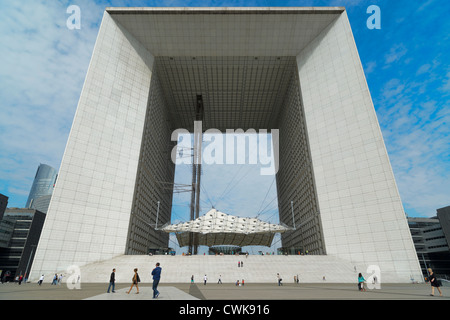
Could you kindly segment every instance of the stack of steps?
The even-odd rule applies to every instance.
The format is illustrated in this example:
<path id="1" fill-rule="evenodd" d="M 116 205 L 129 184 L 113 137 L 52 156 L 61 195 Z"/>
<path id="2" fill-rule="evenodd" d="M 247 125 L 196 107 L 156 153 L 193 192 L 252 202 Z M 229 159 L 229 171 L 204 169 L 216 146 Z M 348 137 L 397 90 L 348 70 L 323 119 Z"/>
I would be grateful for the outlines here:
<path id="1" fill-rule="evenodd" d="M 239 256 L 176 256 L 160 255 L 156 256 L 122 255 L 109 260 L 89 264 L 81 267 L 81 281 L 85 283 L 107 283 L 112 269 L 116 268 L 116 283 L 130 283 L 134 268 L 138 268 L 138 272 L 142 283 L 152 283 L 151 272 L 157 262 L 161 263 L 162 271 L 161 283 L 189 283 L 193 274 L 195 283 L 202 283 L 206 274 L 209 283 L 217 283 L 220 275 L 223 283 L 234 283 L 238 280 L 244 279 L 246 283 L 277 283 L 277 275 L 279 273 L 284 283 L 294 283 L 294 276 L 298 276 L 301 283 L 316 283 L 320 282 L 343 283 L 354 283 L 357 276 L 356 272 L 365 272 L 367 266 L 360 270 L 354 271 L 356 266 L 349 262 L 330 256 L 316 256 L 312 255 L 304 256 L 259 255 Z"/>

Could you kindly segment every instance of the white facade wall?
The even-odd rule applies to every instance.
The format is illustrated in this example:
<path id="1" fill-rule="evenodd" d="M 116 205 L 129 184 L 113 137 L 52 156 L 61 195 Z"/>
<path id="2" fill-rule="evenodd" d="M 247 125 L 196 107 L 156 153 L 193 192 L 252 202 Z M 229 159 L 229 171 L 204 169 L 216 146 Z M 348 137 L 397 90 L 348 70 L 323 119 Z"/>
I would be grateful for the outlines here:
<path id="1" fill-rule="evenodd" d="M 383 139 L 349 23 L 346 12 L 343 12 L 339 18 L 329 26 L 297 56 L 299 75 L 318 197 L 327 254 L 358 263 L 379 265 L 382 272 L 395 273 L 405 281 L 409 280 L 411 275 L 415 275 L 415 279 L 421 279 L 421 271 Z"/>
<path id="2" fill-rule="evenodd" d="M 108 259 L 118 255 L 124 254 L 140 150 L 151 77 L 153 58 L 128 32 L 119 27 L 109 14 L 105 13 L 83 89 L 60 169 L 59 175 L 51 201 L 30 276 L 37 279 L 41 274 L 49 274 L 66 269 L 72 265 L 83 265 L 90 262 Z"/>

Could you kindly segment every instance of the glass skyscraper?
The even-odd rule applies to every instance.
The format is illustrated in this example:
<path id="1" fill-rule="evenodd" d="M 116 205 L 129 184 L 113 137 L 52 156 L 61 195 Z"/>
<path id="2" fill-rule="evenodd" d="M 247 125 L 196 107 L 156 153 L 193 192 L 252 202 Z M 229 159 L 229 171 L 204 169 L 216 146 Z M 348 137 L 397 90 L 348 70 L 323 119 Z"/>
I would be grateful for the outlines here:
<path id="1" fill-rule="evenodd" d="M 53 168 L 45 164 L 40 164 L 37 170 L 31 190 L 25 207 L 28 208 L 34 208 L 33 205 L 36 199 L 45 196 L 51 196 L 53 191 L 54 186 L 56 182 L 57 176 L 57 171 Z"/>

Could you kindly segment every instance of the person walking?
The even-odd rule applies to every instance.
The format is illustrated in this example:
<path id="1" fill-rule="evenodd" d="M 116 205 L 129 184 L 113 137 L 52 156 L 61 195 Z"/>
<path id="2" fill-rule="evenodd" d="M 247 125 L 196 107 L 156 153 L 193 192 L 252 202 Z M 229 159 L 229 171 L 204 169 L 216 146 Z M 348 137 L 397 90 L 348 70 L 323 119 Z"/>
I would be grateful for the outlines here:
<path id="1" fill-rule="evenodd" d="M 110 293 L 110 289 L 112 288 L 112 293 L 115 293 L 115 273 L 116 269 L 114 269 L 116 268 L 112 269 L 112 272 L 110 276 L 109 287 L 108 285 L 107 293 Z"/>
<path id="2" fill-rule="evenodd" d="M 162 270 L 158 261 L 156 264 L 156 266 L 151 273 L 153 277 L 153 287 L 152 285 L 153 293 L 153 298 L 157 298 L 158 297 L 160 293 L 157 289 L 160 279 Z"/>
<path id="3" fill-rule="evenodd" d="M 57 282 L 58 276 L 59 275 L 55 274 L 52 281 L 51 285 L 57 285 Z"/>
<path id="4" fill-rule="evenodd" d="M 204 285 L 206 285 L 207 281 L 207 276 L 205 273 L 204 280 Z"/>
<path id="5" fill-rule="evenodd" d="M 359 291 L 366 291 L 365 286 L 364 288 L 364 284 L 365 280 L 361 273 L 359 273 L 358 276 L 358 285 Z"/>
<path id="6" fill-rule="evenodd" d="M 282 286 L 282 279 L 279 273 L 277 273 L 278 285 L 278 286 Z"/>
<path id="7" fill-rule="evenodd" d="M 434 290 L 436 287 L 440 294 L 440 296 L 442 296 L 442 292 L 440 288 L 440 282 L 436 277 L 434 273 L 431 268 L 426 269 L 428 270 L 429 274 L 429 278 L 431 286 L 432 291 L 430 295 L 433 296 L 434 296 Z"/>
<path id="8" fill-rule="evenodd" d="M 38 282 L 39 286 L 41 285 L 44 279 L 44 275 L 40 275 L 42 276 L 40 277 Z"/>
<path id="9" fill-rule="evenodd" d="M 136 294 L 139 294 L 139 289 L 138 284 L 140 281 L 140 279 L 137 270 L 138 272 L 138 268 L 135 268 L 134 270 L 134 274 L 132 280 L 132 284 L 130 288 L 127 292 L 128 295 L 134 286 L 136 286 L 137 290 Z"/>
<path id="10" fill-rule="evenodd" d="M 221 275 L 219 275 L 218 284 L 222 284 Z"/>
<path id="11" fill-rule="evenodd" d="M 194 275 L 192 275 L 191 278 L 191 284 L 195 283 L 194 282 Z"/>
<path id="12" fill-rule="evenodd" d="M 58 277 L 58 285 L 61 285 L 63 277 L 63 274 L 60 274 Z"/>

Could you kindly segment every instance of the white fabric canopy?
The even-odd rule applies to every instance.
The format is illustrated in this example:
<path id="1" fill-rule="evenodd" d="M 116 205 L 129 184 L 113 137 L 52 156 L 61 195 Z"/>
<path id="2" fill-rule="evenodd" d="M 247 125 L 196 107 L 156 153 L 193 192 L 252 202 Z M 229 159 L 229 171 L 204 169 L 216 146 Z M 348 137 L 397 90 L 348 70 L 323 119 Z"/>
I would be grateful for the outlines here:
<path id="1" fill-rule="evenodd" d="M 194 220 L 182 223 L 164 226 L 161 230 L 170 233 L 176 233 L 179 244 L 181 247 L 189 245 L 189 233 L 195 233 L 195 243 L 198 245 L 212 246 L 217 245 L 235 245 L 239 246 L 256 245 L 270 246 L 275 233 L 282 233 L 291 229 L 281 225 L 267 223 L 255 218 L 246 218 L 238 217 L 226 214 L 215 209 L 212 209 L 204 215 Z"/>

